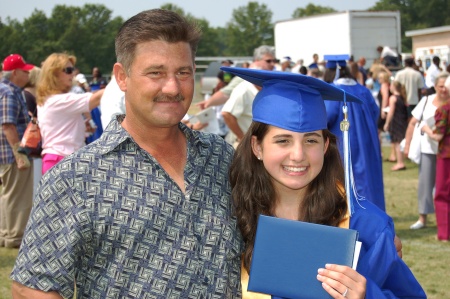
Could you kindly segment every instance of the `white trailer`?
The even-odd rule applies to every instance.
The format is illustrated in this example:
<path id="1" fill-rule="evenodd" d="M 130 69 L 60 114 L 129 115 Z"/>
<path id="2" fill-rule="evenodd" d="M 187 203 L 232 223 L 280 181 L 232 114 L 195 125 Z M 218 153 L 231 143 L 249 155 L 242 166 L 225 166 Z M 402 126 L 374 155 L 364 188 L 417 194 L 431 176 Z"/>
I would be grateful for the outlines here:
<path id="1" fill-rule="evenodd" d="M 396 11 L 345 11 L 343 12 L 333 13 L 300 18 L 276 22 L 274 28 L 276 55 L 279 58 L 290 56 L 295 62 L 299 59 L 303 59 L 306 66 L 312 63 L 312 58 L 313 54 L 318 53 L 320 62 L 323 58 L 323 55 L 332 54 L 348 54 L 353 56 L 356 62 L 360 57 L 365 57 L 367 62 L 366 67 L 369 67 L 375 59 L 379 58 L 379 54 L 376 50 L 378 46 L 387 46 L 401 54 L 401 43 L 400 12 Z"/>

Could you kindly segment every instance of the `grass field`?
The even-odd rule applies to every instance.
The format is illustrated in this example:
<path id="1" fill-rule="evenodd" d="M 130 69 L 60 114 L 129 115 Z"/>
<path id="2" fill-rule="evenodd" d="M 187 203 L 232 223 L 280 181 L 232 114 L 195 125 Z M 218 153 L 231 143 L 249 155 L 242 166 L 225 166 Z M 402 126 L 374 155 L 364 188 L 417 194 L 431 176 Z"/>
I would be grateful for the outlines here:
<path id="1" fill-rule="evenodd" d="M 417 182 L 418 168 L 416 164 L 407 163 L 407 171 L 390 172 L 391 163 L 383 162 L 386 202 L 386 207 L 387 211 L 394 219 L 397 234 L 401 239 L 403 243 L 403 258 L 425 290 L 429 299 L 437 299 L 450 298 L 450 289 L 448 286 L 449 281 L 448 274 L 450 270 L 450 243 L 443 243 L 435 240 L 436 230 L 436 224 L 434 215 L 430 215 L 429 220 L 428 227 L 420 230 L 414 231 L 410 230 L 409 226 L 417 220 Z M 8 299 L 13 297 L 10 294 L 10 285 L 9 274 L 13 266 L 18 250 L 14 249 L 10 249 L 0 248 L 0 299 Z M 383 148 L 385 158 L 386 157 L 388 148 Z"/>

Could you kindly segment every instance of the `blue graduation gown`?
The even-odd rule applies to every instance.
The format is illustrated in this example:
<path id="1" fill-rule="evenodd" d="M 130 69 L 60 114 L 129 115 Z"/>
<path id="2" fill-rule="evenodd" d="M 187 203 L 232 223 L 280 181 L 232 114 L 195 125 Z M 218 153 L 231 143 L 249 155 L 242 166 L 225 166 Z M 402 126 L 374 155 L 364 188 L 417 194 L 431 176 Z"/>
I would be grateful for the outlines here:
<path id="1" fill-rule="evenodd" d="M 359 231 L 359 239 L 362 243 L 362 246 L 357 268 L 358 273 L 362 274 L 367 280 L 366 298 L 426 298 L 425 292 L 417 281 L 408 267 L 398 255 L 393 241 L 395 234 L 394 226 L 392 218 L 382 211 L 369 201 L 365 200 L 358 203 L 354 203 L 354 213 L 350 219 L 350 228 Z"/>
<path id="2" fill-rule="evenodd" d="M 377 206 L 384 211 L 385 207 L 384 187 L 383 180 L 381 150 L 378 135 L 377 121 L 379 113 L 379 109 L 370 91 L 365 87 L 353 81 L 356 85 L 335 84 L 340 88 L 356 96 L 363 101 L 363 104 L 355 103 L 347 103 L 348 107 L 348 119 L 350 123 L 349 133 L 353 175 L 358 195 L 364 197 L 372 202 Z M 343 136 L 340 126 L 343 116 L 342 108 L 344 102 L 336 101 L 324 101 L 326 106 L 328 123 L 328 128 L 338 139 L 339 150 L 343 158 L 343 148 L 342 144 Z"/>
<path id="3" fill-rule="evenodd" d="M 354 213 L 350 219 L 350 228 L 359 231 L 359 239 L 362 243 L 361 250 L 357 267 L 357 271 L 367 279 L 366 292 L 366 299 L 401 298 L 407 299 L 418 298 L 426 298 L 426 294 L 408 267 L 398 255 L 393 241 L 395 234 L 393 220 L 385 213 L 368 200 L 364 200 L 354 204 Z M 272 296 L 273 299 L 279 299 L 279 297 Z"/>

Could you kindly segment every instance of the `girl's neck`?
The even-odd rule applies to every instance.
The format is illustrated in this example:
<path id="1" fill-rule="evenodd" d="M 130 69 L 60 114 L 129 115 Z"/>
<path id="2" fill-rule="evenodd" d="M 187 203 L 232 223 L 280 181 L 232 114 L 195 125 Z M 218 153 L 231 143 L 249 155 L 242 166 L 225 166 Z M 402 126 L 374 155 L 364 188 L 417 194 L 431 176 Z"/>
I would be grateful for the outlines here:
<path id="1" fill-rule="evenodd" d="M 299 211 L 301 202 L 303 198 L 303 192 L 302 191 L 298 192 L 292 192 L 280 193 L 277 200 L 275 210 L 275 216 L 279 218 L 289 219 L 294 220 L 299 220 Z"/>

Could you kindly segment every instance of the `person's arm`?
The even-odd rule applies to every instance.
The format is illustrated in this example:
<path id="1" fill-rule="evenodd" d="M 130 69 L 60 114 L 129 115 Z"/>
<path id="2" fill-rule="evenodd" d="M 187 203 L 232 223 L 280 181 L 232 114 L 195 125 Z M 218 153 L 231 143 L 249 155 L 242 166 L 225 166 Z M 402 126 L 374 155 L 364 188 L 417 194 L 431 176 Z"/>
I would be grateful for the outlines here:
<path id="1" fill-rule="evenodd" d="M 438 142 L 442 140 L 444 136 L 443 134 L 438 133 L 434 133 L 432 129 L 427 125 L 425 125 L 421 128 L 421 132 L 425 133 L 432 139 Z"/>
<path id="2" fill-rule="evenodd" d="M 222 113 L 221 113 L 223 117 L 226 124 L 233 133 L 235 134 L 239 141 L 243 138 L 244 134 L 244 133 L 238 124 L 237 119 L 235 116 L 228 112 L 223 111 Z"/>
<path id="3" fill-rule="evenodd" d="M 215 92 L 209 99 L 202 101 L 196 104 L 199 107 L 203 110 L 209 107 L 215 106 L 219 106 L 223 104 L 228 100 L 229 97 L 230 96 L 226 94 L 219 90 L 220 91 Z"/>
<path id="4" fill-rule="evenodd" d="M 99 106 L 101 98 L 104 92 L 104 88 L 93 93 L 90 98 L 89 103 L 89 110 L 93 110 L 95 107 Z"/>
<path id="5" fill-rule="evenodd" d="M 382 102 L 380 103 L 381 107 L 381 113 L 380 117 L 383 119 L 387 118 L 386 117 L 386 113 L 382 110 L 385 108 L 389 106 L 389 85 L 387 84 L 382 84 L 381 87 L 380 91 L 382 96 Z"/>
<path id="6" fill-rule="evenodd" d="M 400 238 L 396 235 L 394 237 L 394 243 L 397 253 L 400 258 L 402 258 L 402 243 Z"/>
<path id="7" fill-rule="evenodd" d="M 63 299 L 63 297 L 58 294 L 59 293 L 53 291 L 51 292 L 46 292 L 38 290 L 33 289 L 25 286 L 17 282 L 13 281 L 12 286 L 12 293 L 13 299 L 27 299 L 31 298 L 36 299 Z"/>
<path id="8" fill-rule="evenodd" d="M 5 135 L 7 140 L 13 151 L 14 155 L 17 165 L 18 169 L 21 170 L 26 169 L 30 167 L 30 162 L 27 156 L 18 152 L 18 147 L 19 149 L 20 142 L 17 130 L 16 125 L 8 123 L 9 124 L 2 124 L 2 128 L 3 132 Z"/>
<path id="9" fill-rule="evenodd" d="M 384 131 L 388 131 L 389 125 L 393 118 L 393 117 L 395 110 L 396 98 L 393 94 L 389 99 L 389 110 L 388 114 L 386 118 L 386 122 L 384 126 Z"/>
<path id="10" fill-rule="evenodd" d="M 408 156 L 409 152 L 410 145 L 412 138 L 414 130 L 414 128 L 417 124 L 418 120 L 414 117 L 411 117 L 406 131 L 405 140 L 405 144 L 404 151 L 403 151 L 406 156 Z"/>

